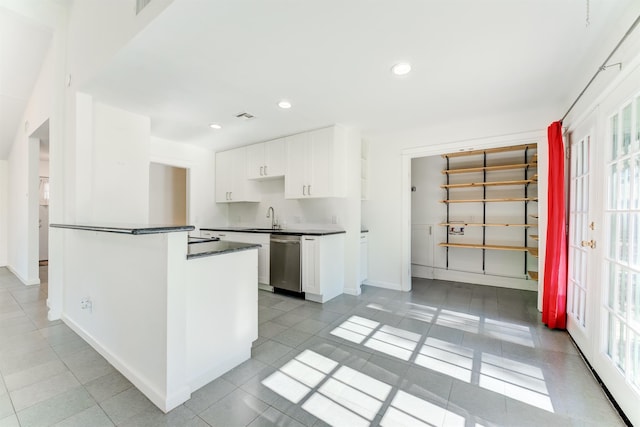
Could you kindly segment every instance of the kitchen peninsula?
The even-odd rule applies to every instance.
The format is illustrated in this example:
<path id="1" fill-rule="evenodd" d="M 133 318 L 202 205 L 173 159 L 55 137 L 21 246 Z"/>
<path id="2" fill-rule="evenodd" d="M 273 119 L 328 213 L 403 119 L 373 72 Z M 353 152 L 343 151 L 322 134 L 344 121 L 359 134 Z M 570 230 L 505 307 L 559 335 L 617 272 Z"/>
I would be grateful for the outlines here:
<path id="1" fill-rule="evenodd" d="M 249 358 L 252 343 L 258 336 L 257 301 L 258 245 L 232 242 L 200 241 L 189 244 L 188 232 L 194 230 L 193 226 L 118 226 L 51 224 L 51 229 L 64 243 L 64 279 L 62 320 L 82 337 L 163 411 L 167 412 L 189 399 L 193 392 Z"/>

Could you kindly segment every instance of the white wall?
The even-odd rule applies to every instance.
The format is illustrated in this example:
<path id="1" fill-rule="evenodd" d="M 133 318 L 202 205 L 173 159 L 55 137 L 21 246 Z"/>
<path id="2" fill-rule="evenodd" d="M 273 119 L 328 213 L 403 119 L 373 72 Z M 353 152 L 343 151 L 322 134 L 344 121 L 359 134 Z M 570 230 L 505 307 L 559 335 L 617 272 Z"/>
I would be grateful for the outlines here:
<path id="1" fill-rule="evenodd" d="M 93 201 L 90 221 L 101 223 L 148 223 L 148 170 L 150 151 L 150 118 L 99 103 L 94 103 L 93 132 L 93 155 L 91 163 L 92 167 L 90 181 L 93 185 L 92 192 Z"/>
<path id="2" fill-rule="evenodd" d="M 212 151 L 197 146 L 151 137 L 150 160 L 157 163 L 185 168 L 189 170 L 188 179 L 188 223 L 198 228 L 227 225 L 227 211 L 228 207 L 224 204 L 215 204 L 215 183 L 215 157 Z"/>
<path id="3" fill-rule="evenodd" d="M 30 138 L 31 133 L 38 129 L 50 116 L 53 103 L 53 80 L 55 59 L 55 50 L 52 46 L 47 54 L 22 119 L 18 128 L 8 159 L 8 180 L 9 184 L 8 199 L 8 217 L 7 265 L 16 276 L 25 284 L 39 284 L 38 271 L 38 208 L 39 140 Z"/>
<path id="4" fill-rule="evenodd" d="M 439 124 L 428 127 L 390 134 L 366 137 L 369 142 L 369 199 L 363 203 L 363 221 L 369 229 L 369 284 L 400 290 L 403 282 L 410 282 L 410 198 L 410 158 L 424 156 L 426 151 L 435 150 L 432 154 L 440 154 L 445 152 L 501 145 L 512 145 L 527 142 L 521 140 L 525 133 L 529 139 L 533 133 L 538 136 L 533 142 L 546 142 L 545 129 L 553 121 L 558 119 L 554 112 L 546 110 L 535 110 L 490 117 L 481 117 L 471 120 Z M 407 260 L 405 265 L 403 257 Z"/>
<path id="5" fill-rule="evenodd" d="M 8 193 L 9 189 L 8 174 L 8 161 L 4 160 L 0 160 L 0 266 L 7 266 L 8 237 L 7 233 L 8 215 L 9 210 L 8 205 Z"/>

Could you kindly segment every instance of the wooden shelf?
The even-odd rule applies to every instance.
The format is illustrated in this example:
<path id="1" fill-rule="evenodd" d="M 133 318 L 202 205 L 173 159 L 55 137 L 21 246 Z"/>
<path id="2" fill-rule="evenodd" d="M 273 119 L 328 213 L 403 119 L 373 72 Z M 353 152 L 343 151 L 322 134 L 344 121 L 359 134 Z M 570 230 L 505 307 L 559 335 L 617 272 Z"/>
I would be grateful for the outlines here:
<path id="1" fill-rule="evenodd" d="M 536 181 L 533 179 L 527 179 L 523 180 L 503 181 L 477 182 L 470 183 L 450 184 L 444 184 L 439 187 L 443 188 L 447 188 L 451 189 L 456 188 L 479 187 L 492 186 L 500 186 L 523 185 L 527 185 Z"/>
<path id="2" fill-rule="evenodd" d="M 520 224 L 498 223 L 462 223 L 459 222 L 455 223 L 442 223 L 438 225 L 445 226 L 460 226 L 471 227 L 475 226 L 492 227 L 535 227 L 538 225 L 536 224 Z"/>
<path id="3" fill-rule="evenodd" d="M 531 198 L 503 198 L 481 199 L 462 199 L 454 200 L 450 199 L 446 200 L 441 200 L 442 203 L 462 203 L 485 202 L 524 202 L 537 201 L 538 199 L 536 196 Z"/>
<path id="4" fill-rule="evenodd" d="M 531 247 L 527 248 L 527 250 L 530 254 L 536 257 L 538 257 L 538 248 L 536 247 Z"/>
<path id="5" fill-rule="evenodd" d="M 507 165 L 487 166 L 469 168 L 457 169 L 442 170 L 442 174 L 456 174 L 477 172 L 490 171 L 497 171 L 517 169 L 524 169 L 528 167 L 536 167 L 538 163 L 532 162 L 528 163 L 512 164 Z"/>
<path id="6" fill-rule="evenodd" d="M 537 162 L 538 158 L 538 156 L 536 152 L 532 157 L 531 161 L 533 162 Z"/>
<path id="7" fill-rule="evenodd" d="M 489 149 L 482 150 L 462 151 L 460 152 L 443 154 L 442 157 L 445 158 L 450 158 L 484 154 L 499 153 L 506 152 L 522 150 L 529 148 L 530 149 L 536 149 L 538 144 L 524 144 L 522 145 L 513 146 L 505 147 L 501 147 Z"/>
<path id="8" fill-rule="evenodd" d="M 519 246 L 492 245 L 473 244 L 451 243 L 439 243 L 439 246 L 446 247 L 466 248 L 475 249 L 501 250 L 510 251 L 518 251 L 523 252 L 527 251 L 531 249 L 536 249 L 536 253 L 538 248 L 531 248 Z"/>
<path id="9" fill-rule="evenodd" d="M 537 281 L 538 279 L 538 272 L 536 271 L 528 271 L 528 273 L 531 279 Z"/>
<path id="10" fill-rule="evenodd" d="M 537 235 L 530 235 L 530 237 L 534 240 L 538 241 L 539 240 L 539 236 Z"/>

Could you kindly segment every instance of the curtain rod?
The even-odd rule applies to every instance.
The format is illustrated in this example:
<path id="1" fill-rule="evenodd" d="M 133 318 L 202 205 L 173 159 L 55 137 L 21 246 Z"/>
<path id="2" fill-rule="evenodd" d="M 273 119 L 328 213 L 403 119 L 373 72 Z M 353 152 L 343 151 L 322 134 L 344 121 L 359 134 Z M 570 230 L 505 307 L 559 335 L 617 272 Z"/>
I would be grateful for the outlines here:
<path id="1" fill-rule="evenodd" d="M 634 30 L 636 26 L 640 23 L 640 14 L 635 20 L 619 42 L 617 44 L 601 65 L 593 76 L 568 109 L 560 121 L 563 122 L 568 115 L 590 86 L 599 74 L 607 68 L 607 63 L 612 57 L 623 43 Z"/>

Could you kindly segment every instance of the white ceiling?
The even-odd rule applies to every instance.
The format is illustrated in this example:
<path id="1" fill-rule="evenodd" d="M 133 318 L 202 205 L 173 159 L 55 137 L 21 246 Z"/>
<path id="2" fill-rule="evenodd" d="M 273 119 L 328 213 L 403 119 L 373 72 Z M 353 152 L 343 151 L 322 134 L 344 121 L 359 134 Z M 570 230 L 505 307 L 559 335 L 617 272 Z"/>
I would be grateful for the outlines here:
<path id="1" fill-rule="evenodd" d="M 365 136 L 410 130 L 444 122 L 529 110 L 548 112 L 549 118 L 539 128 L 559 119 L 640 11 L 639 0 L 446 0 L 322 0 L 176 0 L 111 60 L 101 73 L 81 88 L 103 102 L 151 117 L 153 135 L 171 140 L 198 141 L 217 150 L 338 123 L 359 127 Z M 6 88 L 29 87 L 27 76 L 33 74 L 46 42 L 35 37 L 36 31 L 29 36 L 9 38 L 18 41 L 12 63 L 1 62 L 13 79 L 3 78 L 2 103 L 4 109 Z M 388 70 L 400 60 L 412 62 L 413 73 L 403 78 L 394 77 Z M 275 104 L 284 97 L 294 103 L 291 110 L 280 110 Z M 233 116 L 246 111 L 257 117 L 248 121 Z M 219 132 L 207 128 L 212 121 L 225 126 Z M 0 138 L 5 139 L 5 113 L 0 124 Z M 28 61 L 31 73 L 25 71 L 19 61 Z M 25 99 L 24 92 L 14 98 Z"/>
<path id="2" fill-rule="evenodd" d="M 37 78 L 45 56 L 50 45 L 53 34 L 50 28 L 4 8 L 0 7 L 0 159 L 6 159 L 18 129 L 23 129 L 21 122 L 23 114 Z"/>
<path id="3" fill-rule="evenodd" d="M 183 140 L 203 138 L 215 149 L 263 140 L 335 123 L 357 126 L 366 135 L 410 129 L 444 121 L 524 110 L 550 110 L 549 122 L 559 119 L 636 16 L 624 15 L 637 0 L 484 0 L 401 0 L 325 0 L 321 1 L 261 0 L 177 0 L 122 51 L 88 88 L 98 99 L 151 116 L 153 134 L 162 138 Z M 394 77 L 388 70 L 400 60 L 412 63 L 414 71 L 404 78 Z M 293 108 L 285 112 L 275 105 L 280 98 L 292 100 Z M 233 118 L 237 113 L 247 111 L 257 117 L 250 121 Z M 223 130 L 213 131 L 206 126 L 211 122 L 221 122 Z M 589 6 L 589 22 L 587 26 L 587 2 Z"/>

